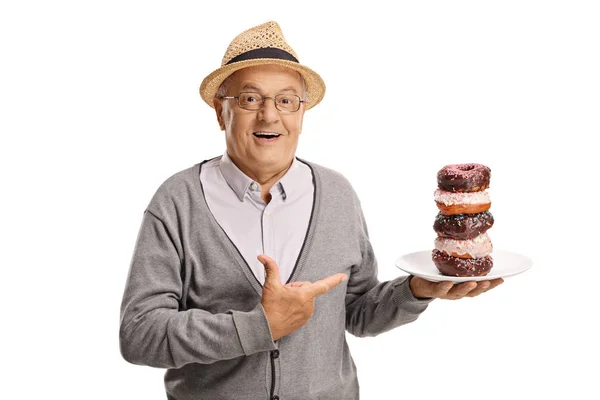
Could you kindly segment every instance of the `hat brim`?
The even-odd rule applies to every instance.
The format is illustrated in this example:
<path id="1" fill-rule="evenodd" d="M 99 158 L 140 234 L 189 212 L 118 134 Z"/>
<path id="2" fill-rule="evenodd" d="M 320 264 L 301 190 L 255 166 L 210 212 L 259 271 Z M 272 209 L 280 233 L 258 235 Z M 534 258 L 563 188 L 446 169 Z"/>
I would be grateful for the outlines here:
<path id="1" fill-rule="evenodd" d="M 324 96 L 326 87 L 324 82 L 318 73 L 307 67 L 292 61 L 277 59 L 261 58 L 241 61 L 226 65 L 214 71 L 203 80 L 200 86 L 199 91 L 202 98 L 209 106 L 214 108 L 213 100 L 220 86 L 225 79 L 234 72 L 244 68 L 260 65 L 279 65 L 296 71 L 300 73 L 304 79 L 306 84 L 307 100 L 305 104 L 307 110 L 318 104 Z"/>

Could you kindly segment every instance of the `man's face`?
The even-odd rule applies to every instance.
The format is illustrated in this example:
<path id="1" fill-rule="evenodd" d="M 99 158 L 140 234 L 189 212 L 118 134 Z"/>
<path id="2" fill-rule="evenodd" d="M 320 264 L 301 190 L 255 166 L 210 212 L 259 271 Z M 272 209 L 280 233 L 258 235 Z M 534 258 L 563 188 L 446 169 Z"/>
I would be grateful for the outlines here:
<path id="1" fill-rule="evenodd" d="M 303 98 L 304 94 L 300 75 L 295 71 L 275 65 L 265 65 L 245 68 L 232 74 L 225 96 L 237 96 L 242 92 L 254 92 L 271 98 L 265 100 L 263 107 L 256 111 L 247 110 L 239 107 L 236 99 L 216 99 L 214 104 L 221 129 L 225 131 L 227 152 L 234 162 L 242 169 L 273 171 L 285 169 L 293 160 L 301 131 L 305 105 L 301 102 L 299 111 L 288 113 L 278 111 L 272 98 L 279 94 L 294 94 Z M 281 135 L 274 139 L 260 138 L 256 135 L 262 133 L 275 133 Z"/>

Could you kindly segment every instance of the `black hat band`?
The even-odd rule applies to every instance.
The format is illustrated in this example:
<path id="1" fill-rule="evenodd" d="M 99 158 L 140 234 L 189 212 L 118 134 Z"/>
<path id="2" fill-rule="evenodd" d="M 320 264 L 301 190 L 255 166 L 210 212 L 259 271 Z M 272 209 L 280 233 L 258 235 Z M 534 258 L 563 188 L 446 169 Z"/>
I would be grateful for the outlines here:
<path id="1" fill-rule="evenodd" d="M 262 59 L 266 58 L 273 59 L 279 59 L 286 60 L 298 63 L 299 61 L 291 54 L 284 50 L 277 48 L 267 47 L 269 48 L 261 48 L 250 50 L 246 52 L 242 53 L 228 61 L 226 64 L 227 65 L 237 62 L 242 61 L 254 59 Z"/>

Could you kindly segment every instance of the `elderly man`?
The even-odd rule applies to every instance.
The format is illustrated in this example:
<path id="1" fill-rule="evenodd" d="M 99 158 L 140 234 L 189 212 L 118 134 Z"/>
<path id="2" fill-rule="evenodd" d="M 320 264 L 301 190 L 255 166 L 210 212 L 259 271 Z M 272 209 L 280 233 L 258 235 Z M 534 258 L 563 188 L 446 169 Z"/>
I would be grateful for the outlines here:
<path id="1" fill-rule="evenodd" d="M 415 320 L 433 298 L 457 298 L 477 295 L 498 285 L 502 280 L 453 285 L 449 282 L 432 283 L 416 277 L 402 277 L 385 283 L 377 280 L 377 266 L 358 198 L 348 181 L 335 171 L 295 157 L 305 111 L 321 101 L 326 87 L 318 74 L 301 64 L 276 23 L 270 22 L 241 33 L 232 41 L 219 68 L 204 79 L 200 89 L 201 97 L 215 109 L 219 126 L 225 133 L 226 151 L 222 156 L 199 163 L 170 177 L 159 187 L 145 211 L 133 255 L 121 307 L 120 345 L 123 357 L 131 363 L 166 368 L 165 385 L 168 399 L 358 399 L 359 393 L 356 370 L 345 339 L 345 330 L 357 336 L 373 336 Z"/>

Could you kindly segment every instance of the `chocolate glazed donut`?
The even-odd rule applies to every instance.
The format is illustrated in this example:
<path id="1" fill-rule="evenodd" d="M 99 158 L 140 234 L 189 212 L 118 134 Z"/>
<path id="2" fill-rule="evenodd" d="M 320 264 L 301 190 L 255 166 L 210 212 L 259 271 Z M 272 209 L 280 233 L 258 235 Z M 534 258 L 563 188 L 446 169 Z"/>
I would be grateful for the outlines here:
<path id="1" fill-rule="evenodd" d="M 450 192 L 471 192 L 482 191 L 489 187 L 491 171 L 486 165 L 472 163 L 470 164 L 461 164 L 447 165 L 439 171 L 437 177 L 438 183 L 438 187 L 442 190 Z"/>
<path id="2" fill-rule="evenodd" d="M 481 234 L 484 233 L 493 226 L 494 220 L 493 215 L 488 211 L 476 214 L 471 214 L 445 215 L 440 212 L 437 216 L 434 223 L 433 228 L 439 236 L 460 240 L 467 240 L 472 239 Z"/>
<path id="3" fill-rule="evenodd" d="M 463 277 L 480 276 L 486 276 L 493 267 L 493 259 L 489 255 L 482 258 L 459 258 L 447 255 L 445 252 L 435 249 L 432 251 L 432 258 L 435 265 L 442 275 L 449 276 Z"/>

